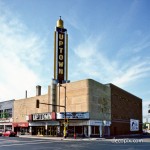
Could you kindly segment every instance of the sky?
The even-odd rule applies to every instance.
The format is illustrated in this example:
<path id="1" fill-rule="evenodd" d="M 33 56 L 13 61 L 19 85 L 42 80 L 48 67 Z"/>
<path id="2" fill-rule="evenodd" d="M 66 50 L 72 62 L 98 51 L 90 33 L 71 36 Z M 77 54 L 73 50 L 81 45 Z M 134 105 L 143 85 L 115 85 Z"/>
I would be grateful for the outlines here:
<path id="1" fill-rule="evenodd" d="M 148 104 L 150 104 L 150 20 L 150 0 L 62 0 L 0 0 L 0 101 L 3 101 L 13 99 L 20 99 L 25 97 L 25 91 L 28 90 L 28 96 L 35 96 L 35 89 L 36 85 L 42 85 L 42 94 L 46 94 L 48 85 L 50 85 L 53 77 L 53 54 L 54 32 L 57 20 L 58 20 L 60 15 L 64 22 L 64 27 L 67 29 L 69 37 L 69 79 L 71 82 L 90 78 L 104 84 L 112 83 L 129 92 L 143 99 L 143 116 L 147 115 Z"/>

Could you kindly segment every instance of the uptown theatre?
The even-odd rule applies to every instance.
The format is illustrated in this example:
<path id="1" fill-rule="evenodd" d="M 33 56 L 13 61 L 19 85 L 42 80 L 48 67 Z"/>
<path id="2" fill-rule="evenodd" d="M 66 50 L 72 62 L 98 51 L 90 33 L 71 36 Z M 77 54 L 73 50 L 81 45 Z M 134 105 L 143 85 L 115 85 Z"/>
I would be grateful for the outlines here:
<path id="1" fill-rule="evenodd" d="M 64 28 L 63 24 L 63 20 L 60 18 L 57 22 L 56 29 L 54 33 L 54 75 L 51 86 L 48 86 L 48 90 L 45 95 L 41 95 L 41 86 L 36 86 L 36 96 L 17 100 L 14 101 L 14 130 L 18 132 L 31 133 L 29 134 L 36 135 L 59 136 L 63 136 L 65 131 L 67 136 L 73 136 L 75 133 L 77 136 L 94 137 L 101 137 L 114 135 L 137 134 L 142 134 L 142 99 L 112 84 L 102 84 L 92 79 L 87 79 L 74 82 L 70 82 L 68 79 L 68 38 L 67 29 Z M 37 99 L 39 102 L 39 108 L 36 108 Z M 133 124 L 136 124 L 136 127 L 133 127 Z M 24 126 L 22 125 L 27 124 Z"/>

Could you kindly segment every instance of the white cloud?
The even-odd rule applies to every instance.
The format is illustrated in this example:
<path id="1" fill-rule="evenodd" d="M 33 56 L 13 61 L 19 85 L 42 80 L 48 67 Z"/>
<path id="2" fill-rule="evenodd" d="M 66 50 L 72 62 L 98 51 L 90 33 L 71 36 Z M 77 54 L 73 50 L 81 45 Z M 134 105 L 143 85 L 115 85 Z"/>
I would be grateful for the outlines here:
<path id="1" fill-rule="evenodd" d="M 133 82 L 138 79 L 143 78 L 149 76 L 150 69 L 150 65 L 149 60 L 143 60 L 143 62 L 137 62 L 134 64 L 132 64 L 132 62 L 129 63 L 130 65 L 124 69 L 120 68 L 121 72 L 122 73 L 119 73 L 117 77 L 112 81 L 115 84 L 124 86 L 122 85 L 127 84 L 132 81 Z"/>
<path id="2" fill-rule="evenodd" d="M 92 57 L 95 56 L 96 52 L 97 54 L 98 45 L 99 41 L 100 43 L 100 37 L 97 37 L 96 39 L 92 36 L 89 37 L 83 42 L 76 47 L 74 51 L 77 56 L 78 54 L 78 57 L 83 58 L 81 59 L 87 58 L 87 59 Z"/>
<path id="3" fill-rule="evenodd" d="M 134 82 L 138 79 L 141 79 L 149 76 L 150 68 L 150 59 L 149 57 L 145 57 L 144 59 L 139 56 L 137 56 L 129 57 L 127 61 L 122 61 L 119 59 L 115 59 L 116 57 L 112 60 L 111 61 L 108 54 L 108 56 L 104 55 L 104 50 L 103 50 L 98 46 L 102 44 L 100 38 L 96 38 L 91 36 L 91 37 L 82 42 L 82 43 L 75 48 L 75 53 L 79 60 L 78 59 L 77 71 L 78 69 L 78 74 L 84 74 L 89 77 L 92 78 L 92 77 L 101 81 L 105 83 L 111 82 L 119 86 L 123 87 L 131 83 L 131 81 Z"/>
<path id="4" fill-rule="evenodd" d="M 42 40 L 35 34 L 30 32 L 30 30 L 23 24 L 21 20 L 20 20 L 11 12 L 4 6 L 0 5 L 0 73 L 0 89 L 1 93 L 0 94 L 0 101 L 11 99 L 21 98 L 24 97 L 24 91 L 27 90 L 31 90 L 31 95 L 35 95 L 35 89 L 36 84 L 40 83 L 41 81 L 39 72 L 36 72 L 33 70 L 39 67 L 40 69 L 40 63 L 43 58 L 43 53 L 42 51 L 45 40 L 43 38 Z"/>

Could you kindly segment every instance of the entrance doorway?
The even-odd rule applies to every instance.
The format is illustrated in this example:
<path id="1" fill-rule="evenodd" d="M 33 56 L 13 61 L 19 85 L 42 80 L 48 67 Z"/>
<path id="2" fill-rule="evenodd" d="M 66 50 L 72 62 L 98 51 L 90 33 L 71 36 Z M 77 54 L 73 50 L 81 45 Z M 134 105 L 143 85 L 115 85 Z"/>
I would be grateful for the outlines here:
<path id="1" fill-rule="evenodd" d="M 36 134 L 39 135 L 44 135 L 45 130 L 44 127 L 36 127 Z"/>
<path id="2" fill-rule="evenodd" d="M 47 135 L 53 136 L 57 136 L 57 126 L 48 126 L 47 133 Z"/>

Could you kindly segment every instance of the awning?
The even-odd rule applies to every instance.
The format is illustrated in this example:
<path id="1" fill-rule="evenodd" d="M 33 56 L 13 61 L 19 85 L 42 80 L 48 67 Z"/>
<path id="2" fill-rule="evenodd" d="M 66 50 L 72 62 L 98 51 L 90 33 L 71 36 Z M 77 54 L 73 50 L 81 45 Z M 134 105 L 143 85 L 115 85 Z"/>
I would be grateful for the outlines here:
<path id="1" fill-rule="evenodd" d="M 18 122 L 16 123 L 12 123 L 13 127 L 28 127 L 29 125 L 29 123 L 27 122 Z"/>

